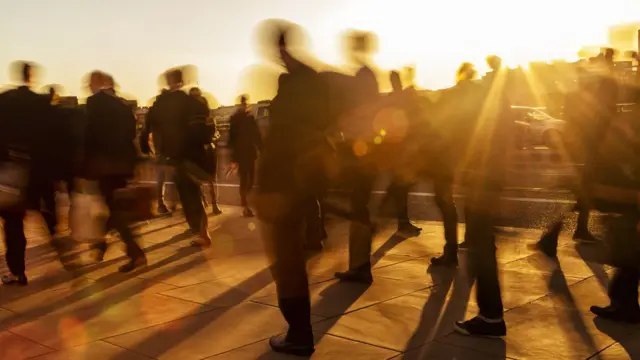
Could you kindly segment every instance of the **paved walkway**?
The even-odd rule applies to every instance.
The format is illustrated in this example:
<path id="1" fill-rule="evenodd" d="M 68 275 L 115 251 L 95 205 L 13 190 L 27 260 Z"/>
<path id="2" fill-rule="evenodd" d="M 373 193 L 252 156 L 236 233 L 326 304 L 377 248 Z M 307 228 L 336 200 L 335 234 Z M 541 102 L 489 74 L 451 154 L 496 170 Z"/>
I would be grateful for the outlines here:
<path id="1" fill-rule="evenodd" d="M 80 269 L 64 270 L 47 241 L 39 218 L 28 219 L 28 273 L 31 283 L 27 288 L 0 288 L 0 359 L 78 360 L 207 359 L 211 360 L 248 359 L 290 359 L 270 352 L 266 339 L 285 330 L 285 324 L 276 306 L 275 288 L 270 276 L 255 220 L 240 218 L 238 208 L 224 207 L 225 214 L 211 220 L 214 245 L 204 252 L 190 248 L 184 233 L 186 226 L 179 216 L 151 221 L 137 229 L 149 257 L 149 266 L 131 274 L 118 274 L 116 268 L 125 261 L 120 246 L 112 246 L 103 263 L 92 265 L 81 248 L 76 260 L 91 264 Z M 606 289 L 611 269 L 600 262 L 607 252 L 596 247 L 576 248 L 570 239 L 562 239 L 559 267 L 527 248 L 540 235 L 537 231 L 507 229 L 499 240 L 499 256 L 508 335 L 504 340 L 467 338 L 452 333 L 452 322 L 476 313 L 474 291 L 466 276 L 464 253 L 460 270 L 428 271 L 427 262 L 443 245 L 441 226 L 437 223 L 422 223 L 424 230 L 422 236 L 405 240 L 393 236 L 392 226 L 378 235 L 374 243 L 375 281 L 371 287 L 336 283 L 331 277 L 334 271 L 345 269 L 347 224 L 339 221 L 329 225 L 330 240 L 326 252 L 309 260 L 309 268 L 313 305 L 313 318 L 318 350 L 312 359 L 439 359 L 443 360 L 528 359 L 627 359 L 640 356 L 640 328 L 596 321 L 587 309 L 591 304 L 607 304 Z"/>

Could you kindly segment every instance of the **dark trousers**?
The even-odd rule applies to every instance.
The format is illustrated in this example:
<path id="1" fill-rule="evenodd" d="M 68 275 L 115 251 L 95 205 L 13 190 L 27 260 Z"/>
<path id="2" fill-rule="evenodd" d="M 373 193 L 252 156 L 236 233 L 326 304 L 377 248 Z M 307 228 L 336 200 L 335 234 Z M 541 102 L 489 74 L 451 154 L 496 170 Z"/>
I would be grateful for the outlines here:
<path id="1" fill-rule="evenodd" d="M 489 211 L 480 209 L 476 205 L 472 208 L 467 208 L 465 212 L 466 216 L 466 238 L 469 243 L 469 256 L 471 272 L 475 278 L 477 286 L 477 301 L 479 308 L 480 315 L 492 319 L 501 319 L 503 315 L 503 306 L 501 298 L 501 293 L 498 275 L 494 229 L 494 217 Z M 491 202 L 485 202 L 484 207 L 491 207 Z M 483 206 L 479 202 L 478 206 Z"/>
<path id="2" fill-rule="evenodd" d="M 370 217 L 369 204 L 374 184 L 377 174 L 373 165 L 369 165 L 365 163 L 358 163 L 353 167 L 353 171 L 350 176 L 351 194 L 350 202 L 352 218 L 350 222 L 349 237 L 349 269 L 353 270 L 365 267 L 370 266 L 370 260 L 373 236 L 373 228 Z"/>
<path id="3" fill-rule="evenodd" d="M 443 221 L 445 241 L 446 241 L 445 252 L 457 253 L 458 245 L 458 231 L 457 233 L 458 223 L 457 212 L 453 196 L 453 185 L 451 181 L 435 179 L 434 182 L 434 200 L 442 215 Z M 408 214 L 408 193 L 414 184 L 410 183 L 404 183 L 400 181 L 394 180 L 387 190 L 387 193 L 395 200 L 396 206 L 398 225 L 409 224 L 410 220 Z"/>
<path id="4" fill-rule="evenodd" d="M 303 342 L 313 341 L 313 335 L 311 330 L 310 311 L 310 301 L 303 236 L 303 228 L 306 216 L 302 210 L 314 201 L 309 197 L 302 197 L 288 202 L 288 208 L 282 213 L 272 216 L 263 217 L 262 228 L 267 250 L 270 260 L 270 269 L 276 285 L 280 309 L 289 326 L 288 340 Z M 258 208 L 258 214 L 263 216 L 262 209 Z"/>
<path id="5" fill-rule="evenodd" d="M 612 305 L 619 308 L 632 311 L 640 311 L 640 307 L 638 303 L 638 288 L 640 280 L 640 253 L 638 246 L 640 239 L 636 227 L 640 218 L 638 214 L 632 213 L 627 214 L 611 214 L 607 216 L 608 229 L 607 233 L 611 240 L 612 244 L 612 263 L 617 268 L 609 286 L 609 295 Z"/>
<path id="6" fill-rule="evenodd" d="M 130 227 L 130 222 L 125 210 L 118 207 L 115 195 L 116 191 L 127 186 L 127 179 L 122 176 L 106 176 L 98 179 L 98 185 L 101 193 L 104 198 L 107 207 L 109 211 L 109 216 L 106 222 L 106 230 L 109 231 L 113 229 L 119 233 L 121 239 L 124 243 L 126 247 L 126 255 L 133 259 L 143 256 L 143 251 L 136 242 Z"/>
<path id="7" fill-rule="evenodd" d="M 241 205 L 246 208 L 248 204 L 247 198 L 251 191 L 253 187 L 255 179 L 255 160 L 246 160 L 238 163 L 238 173 L 240 180 L 239 188 L 241 201 Z"/>
<path id="8" fill-rule="evenodd" d="M 202 196 L 200 184 L 190 177 L 184 166 L 177 166 L 174 175 L 174 182 L 183 207 L 186 219 L 192 231 L 196 232 L 200 232 L 203 225 L 203 217 L 205 216 L 205 212 L 202 200 Z"/>
<path id="9" fill-rule="evenodd" d="M 7 266 L 12 274 L 17 276 L 25 274 L 25 255 L 27 242 L 24 232 L 24 226 L 23 222 L 26 214 L 25 210 L 6 210 L 1 212 L 0 215 L 4 220 L 5 244 L 6 251 L 5 255 Z"/>

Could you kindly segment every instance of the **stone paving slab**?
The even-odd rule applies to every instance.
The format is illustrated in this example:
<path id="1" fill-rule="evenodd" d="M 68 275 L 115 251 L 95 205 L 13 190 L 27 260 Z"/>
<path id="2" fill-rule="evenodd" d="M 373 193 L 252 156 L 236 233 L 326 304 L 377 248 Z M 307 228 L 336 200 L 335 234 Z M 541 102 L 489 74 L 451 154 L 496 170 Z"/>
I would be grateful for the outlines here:
<path id="1" fill-rule="evenodd" d="M 31 213 L 27 219 L 29 287 L 0 289 L 0 360 L 38 359 L 43 360 L 139 360 L 146 359 L 269 360 L 294 359 L 270 352 L 267 339 L 286 330 L 286 325 L 277 307 L 277 298 L 256 219 L 241 218 L 239 208 L 223 207 L 224 215 L 209 218 L 214 245 L 205 250 L 191 248 L 184 219 L 179 213 L 136 225 L 136 231 L 149 259 L 149 265 L 130 274 L 119 274 L 116 269 L 127 260 L 116 237 L 109 238 L 110 248 L 103 263 L 93 263 L 87 242 L 65 256 L 65 267 L 49 244 L 43 221 Z M 612 270 L 606 263 L 608 252 L 605 245 L 576 246 L 569 237 L 561 237 L 558 263 L 550 262 L 530 247 L 541 234 L 537 229 L 504 228 L 498 235 L 498 256 L 508 334 L 503 340 L 462 337 L 451 332 L 453 322 L 476 314 L 475 285 L 470 281 L 465 251 L 461 251 L 459 269 L 433 269 L 428 266 L 430 258 L 439 254 L 444 244 L 440 222 L 419 222 L 424 230 L 420 236 L 406 239 L 394 234 L 395 223 L 385 222 L 373 242 L 374 283 L 371 287 L 337 283 L 332 274 L 348 267 L 347 222 L 332 219 L 328 224 L 329 237 L 324 252 L 309 257 L 308 266 L 317 349 L 312 359 L 498 360 L 503 359 L 640 359 L 640 327 L 595 320 L 588 307 L 607 303 L 606 290 Z"/>

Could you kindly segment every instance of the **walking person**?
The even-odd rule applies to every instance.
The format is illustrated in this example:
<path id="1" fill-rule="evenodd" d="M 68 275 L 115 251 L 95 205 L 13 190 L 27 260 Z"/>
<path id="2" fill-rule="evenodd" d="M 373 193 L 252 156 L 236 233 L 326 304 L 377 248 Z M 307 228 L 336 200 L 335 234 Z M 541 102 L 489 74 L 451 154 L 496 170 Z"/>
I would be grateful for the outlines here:
<path id="1" fill-rule="evenodd" d="M 285 335 L 271 338 L 269 342 L 273 351 L 301 356 L 310 356 L 314 351 L 314 341 L 311 323 L 311 308 L 302 231 L 310 207 L 314 202 L 318 187 L 322 187 L 324 175 L 321 158 L 317 152 L 326 141 L 326 118 L 322 115 L 327 105 L 323 90 L 324 86 L 316 71 L 291 55 L 286 41 L 292 30 L 288 29 L 278 33 L 278 54 L 287 72 L 280 75 L 277 93 L 270 106 L 270 131 L 265 139 L 260 161 L 256 202 L 257 215 L 260 219 L 271 265 L 271 272 L 276 284 L 279 307 L 290 328 Z"/>
<path id="2" fill-rule="evenodd" d="M 241 205 L 243 208 L 243 216 L 248 217 L 252 217 L 253 213 L 249 207 L 247 197 L 253 188 L 255 177 L 255 164 L 259 153 L 262 149 L 262 138 L 254 116 L 250 113 L 247 103 L 247 98 L 244 94 L 240 99 L 240 103 L 239 107 L 234 114 L 230 117 L 229 142 L 228 146 L 231 152 L 232 168 L 237 169 L 240 179 L 240 184 L 239 189 L 240 193 Z"/>
<path id="3" fill-rule="evenodd" d="M 22 85 L 17 88 L 0 94 L 0 162 L 2 166 L 2 189 L 12 189 L 17 192 L 3 190 L 1 195 L 3 203 L 0 209 L 0 215 L 3 219 L 4 238 L 6 251 L 5 256 L 9 273 L 1 277 L 2 284 L 23 286 L 28 284 L 25 265 L 25 256 L 27 241 L 24 232 L 24 220 L 27 208 L 37 199 L 39 204 L 42 186 L 39 176 L 46 173 L 52 164 L 47 164 L 45 155 L 49 149 L 45 144 L 50 129 L 42 123 L 53 116 L 53 111 L 48 97 L 35 93 L 31 88 L 34 65 L 24 61 L 20 66 Z"/>
<path id="4" fill-rule="evenodd" d="M 147 114 L 147 125 L 139 137 L 141 151 L 146 154 L 150 153 L 149 140 L 150 133 L 157 135 L 162 139 L 162 153 L 168 165 L 174 168 L 174 182 L 184 209 L 185 217 L 192 233 L 196 234 L 196 238 L 191 242 L 193 246 L 206 247 L 211 246 L 211 241 L 208 231 L 208 221 L 204 209 L 200 184 L 195 178 L 204 179 L 206 172 L 198 166 L 206 159 L 205 146 L 211 141 L 211 130 L 207 124 L 209 110 L 205 104 L 190 96 L 182 90 L 184 83 L 182 69 L 171 69 L 165 73 L 165 78 L 169 87 L 167 91 L 158 96 Z"/>
<path id="5" fill-rule="evenodd" d="M 120 98 L 115 94 L 113 78 L 109 75 L 96 71 L 90 75 L 90 88 L 93 94 L 87 100 L 86 109 L 87 125 L 85 135 L 85 174 L 88 179 L 97 181 L 100 192 L 109 211 L 109 216 L 106 223 L 106 230 L 115 229 L 119 234 L 126 247 L 126 251 L 129 261 L 119 268 L 119 272 L 129 272 L 146 265 L 147 261 L 145 254 L 136 242 L 126 210 L 118 206 L 117 192 L 127 186 L 129 180 L 133 178 L 135 168 L 137 161 L 137 153 L 134 143 L 136 136 L 136 122 L 130 107 Z M 96 259 L 101 262 L 108 247 L 106 240 L 102 239 L 92 246 L 96 252 Z"/>

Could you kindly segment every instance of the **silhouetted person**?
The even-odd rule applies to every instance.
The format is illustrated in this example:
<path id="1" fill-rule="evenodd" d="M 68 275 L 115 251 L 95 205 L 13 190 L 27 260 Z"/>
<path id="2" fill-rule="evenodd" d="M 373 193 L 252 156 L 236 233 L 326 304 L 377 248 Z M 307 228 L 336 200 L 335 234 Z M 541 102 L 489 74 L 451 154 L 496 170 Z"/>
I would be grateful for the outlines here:
<path id="1" fill-rule="evenodd" d="M 612 55 L 603 55 L 593 61 L 598 71 L 594 74 L 583 72 L 579 80 L 579 87 L 577 91 L 570 95 L 566 110 L 569 127 L 573 129 L 572 133 L 573 139 L 569 144 L 570 155 L 575 162 L 584 164 L 580 177 L 580 183 L 576 192 L 576 204 L 572 211 L 579 211 L 573 239 L 585 243 L 593 243 L 599 241 L 589 230 L 589 213 L 591 207 L 588 188 L 594 173 L 594 162 L 597 157 L 603 134 L 607 134 L 613 120 L 616 115 L 616 107 L 618 95 L 618 87 L 611 71 L 613 65 L 608 58 Z M 565 213 L 560 219 L 551 224 L 538 242 L 537 247 L 548 256 L 553 257 L 557 256 L 558 237 L 564 225 Z"/>
<path id="2" fill-rule="evenodd" d="M 638 290 L 640 278 L 640 268 L 638 264 L 640 260 L 639 234 L 640 216 L 638 199 L 640 199 L 640 127 L 631 121 L 618 119 L 602 138 L 600 150 L 593 162 L 594 170 L 591 180 L 592 184 L 590 191 L 595 209 L 605 214 L 604 218 L 611 247 L 612 263 L 616 269 L 608 287 L 610 302 L 608 306 L 592 306 L 590 311 L 602 318 L 627 323 L 640 323 L 640 307 L 638 303 Z"/>
<path id="3" fill-rule="evenodd" d="M 477 286 L 476 298 L 480 313 L 470 320 L 456 322 L 455 330 L 461 334 L 477 336 L 506 336 L 506 327 L 503 317 L 503 309 L 496 256 L 495 229 L 496 218 L 499 214 L 500 197 L 499 192 L 504 180 L 505 155 L 508 149 L 508 136 L 511 122 L 510 107 L 504 93 L 502 74 L 497 71 L 490 86 L 477 85 L 470 81 L 454 91 L 464 90 L 455 96 L 461 104 L 455 104 L 462 110 L 454 118 L 457 122 L 456 126 L 462 133 L 456 134 L 465 145 L 457 149 L 460 163 L 459 167 L 464 171 L 463 183 L 465 191 L 465 216 L 466 228 L 465 239 L 469 248 L 468 255 L 470 271 Z M 458 73 L 466 80 L 474 74 L 471 64 L 463 64 Z"/>
<path id="4" fill-rule="evenodd" d="M 198 235 L 192 242 L 193 246 L 209 247 L 211 243 L 207 228 L 208 221 L 203 206 L 200 185 L 194 178 L 202 180 L 209 175 L 203 170 L 198 168 L 198 164 L 202 164 L 202 159 L 206 158 L 205 147 L 211 140 L 211 130 L 207 125 L 209 110 L 206 105 L 182 91 L 183 83 L 183 72 L 179 69 L 175 69 L 166 72 L 165 76 L 170 90 L 159 95 L 147 115 L 147 124 L 140 137 L 140 148 L 143 153 L 149 153 L 149 134 L 152 133 L 161 139 L 161 153 L 167 160 L 167 164 L 174 167 L 174 182 L 184 209 L 185 216 L 192 232 Z"/>
<path id="5" fill-rule="evenodd" d="M 212 213 L 215 215 L 219 215 L 223 212 L 219 209 L 217 202 L 216 186 L 217 166 L 217 153 L 213 138 L 216 132 L 216 126 L 214 120 L 207 116 L 207 124 L 211 129 L 211 139 L 209 143 L 205 145 L 205 157 L 202 158 L 202 163 L 198 164 L 210 175 L 208 180 L 206 181 L 209 189 L 209 193 L 211 200 Z M 202 94 L 201 89 L 194 87 L 189 90 L 189 94 L 203 104 L 209 110 L 209 105 L 207 99 Z"/>
<path id="6" fill-rule="evenodd" d="M 158 201 L 157 209 L 157 213 L 161 215 L 167 214 L 170 212 L 165 203 L 165 183 L 167 176 L 166 168 L 165 167 L 167 160 L 163 153 L 162 146 L 162 138 L 160 132 L 153 133 L 153 148 L 157 166 L 156 169 L 157 203 Z M 147 117 L 144 124 L 147 132 L 151 133 L 151 124 Z M 165 89 L 161 89 L 161 94 L 164 94 L 169 90 Z"/>
<path id="7" fill-rule="evenodd" d="M 86 175 L 89 179 L 96 180 L 109 212 L 109 216 L 106 223 L 106 230 L 116 229 L 126 246 L 126 253 L 129 258 L 127 263 L 118 269 L 122 272 L 129 272 L 148 263 L 143 251 L 137 243 L 130 227 L 130 220 L 126 210 L 118 206 L 117 191 L 126 187 L 129 180 L 133 178 L 135 168 L 137 161 L 137 153 L 134 143 L 136 136 L 136 121 L 130 108 L 121 98 L 117 97 L 113 88 L 113 79 L 108 75 L 98 72 L 91 73 L 90 86 L 93 93 L 87 100 L 86 109 L 87 124 L 85 135 L 84 152 L 86 167 Z M 94 245 L 97 260 L 101 262 L 108 247 L 106 240 L 102 240 Z"/>
<path id="8" fill-rule="evenodd" d="M 247 197 L 253 187 L 255 178 L 255 164 L 258 154 L 262 147 L 262 138 L 255 118 L 249 112 L 247 104 L 247 98 L 243 95 L 238 109 L 230 118 L 229 141 L 228 146 L 231 151 L 232 165 L 237 168 L 240 179 L 240 191 L 241 205 L 243 208 L 243 216 L 248 217 L 252 217 L 253 213 L 249 207 Z"/>
<path id="9" fill-rule="evenodd" d="M 351 197 L 350 201 L 352 216 L 349 233 L 349 269 L 345 272 L 337 272 L 334 276 L 343 281 L 349 281 L 369 284 L 373 282 L 373 277 L 371 271 L 371 249 L 374 229 L 368 208 L 374 183 L 377 178 L 378 172 L 374 151 L 375 147 L 373 136 L 369 137 L 364 134 L 345 135 L 353 165 L 349 180 Z M 352 120 L 360 123 L 361 127 L 371 129 L 376 112 L 375 104 L 380 100 L 378 83 L 374 71 L 367 63 L 368 59 L 364 56 L 359 56 L 355 59 L 360 67 L 354 78 L 352 100 L 357 108 L 361 109 L 361 114 Z M 370 34 L 360 34 L 352 39 L 354 52 L 358 55 L 364 55 L 370 50 L 372 39 Z"/>
<path id="10" fill-rule="evenodd" d="M 310 318 L 310 303 L 302 227 L 309 221 L 310 207 L 317 206 L 316 195 L 325 175 L 322 169 L 322 164 L 316 153 L 326 142 L 326 119 L 320 115 L 327 104 L 322 90 L 323 85 L 316 71 L 291 55 L 285 39 L 287 32 L 281 32 L 278 41 L 280 57 L 288 73 L 280 75 L 277 94 L 270 104 L 270 129 L 264 142 L 263 151 L 260 158 L 256 209 L 263 224 L 264 236 L 271 261 L 271 271 L 276 283 L 279 307 L 290 328 L 284 336 L 270 338 L 270 345 L 274 351 L 308 357 L 314 352 L 314 342 Z"/>
<path id="11" fill-rule="evenodd" d="M 401 169 L 394 171 L 394 177 L 391 183 L 387 189 L 388 196 L 394 199 L 397 213 L 398 228 L 398 232 L 410 236 L 417 236 L 420 232 L 422 228 L 417 227 L 410 222 L 408 211 L 408 195 L 411 188 L 417 180 L 415 177 L 411 179 L 406 176 L 407 169 L 404 167 L 413 167 L 414 164 L 401 163 Z M 392 71 L 390 74 L 390 80 L 392 87 L 392 92 L 391 94 L 392 102 L 391 106 L 399 108 L 404 114 L 408 122 L 412 122 L 421 114 L 416 114 L 413 107 L 417 105 L 409 92 L 404 92 L 402 83 L 398 72 Z M 406 138 L 401 140 L 401 144 L 393 144 L 394 147 L 405 147 L 406 143 Z M 407 129 L 407 135 L 416 128 L 415 124 L 411 129 Z M 401 149 L 396 148 L 396 152 L 401 151 Z"/>
<path id="12" fill-rule="evenodd" d="M 46 155 L 48 150 L 46 144 L 48 128 L 42 123 L 51 119 L 52 109 L 48 97 L 36 93 L 31 90 L 31 86 L 33 66 L 29 63 L 23 63 L 21 67 L 21 79 L 23 84 L 17 88 L 0 94 L 0 160 L 3 164 L 3 185 L 18 190 L 19 197 L 6 204 L 0 209 L 0 215 L 4 220 L 3 228 L 6 251 L 5 255 L 9 274 L 2 276 L 2 283 L 6 285 L 27 285 L 28 281 L 25 272 L 25 261 L 26 241 L 23 223 L 27 208 L 31 206 L 39 206 L 41 197 L 43 183 L 39 177 L 47 174 L 53 164 L 48 164 Z M 3 201 L 8 197 L 4 194 Z"/>

